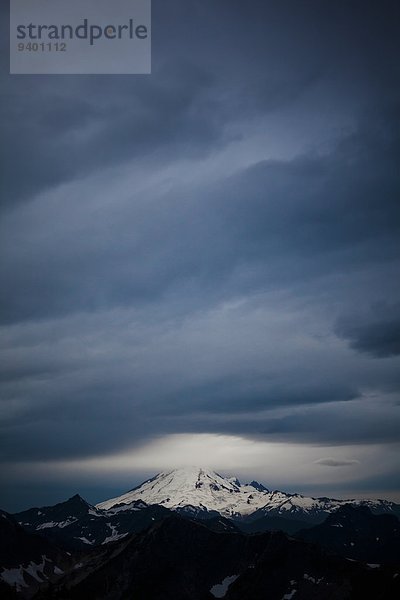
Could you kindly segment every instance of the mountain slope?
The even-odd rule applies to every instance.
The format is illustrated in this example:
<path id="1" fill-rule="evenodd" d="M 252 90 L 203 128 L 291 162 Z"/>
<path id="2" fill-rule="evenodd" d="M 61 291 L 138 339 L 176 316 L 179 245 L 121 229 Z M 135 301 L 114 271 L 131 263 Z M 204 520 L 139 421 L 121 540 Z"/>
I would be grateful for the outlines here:
<path id="1" fill-rule="evenodd" d="M 333 553 L 357 560 L 361 560 L 371 563 L 400 563 L 400 522 L 395 516 L 386 514 L 380 515 L 374 515 L 366 506 L 354 507 L 350 505 L 345 505 L 328 517 L 324 523 L 305 530 L 299 531 L 295 536 L 307 541 L 316 543 Z"/>
<path id="2" fill-rule="evenodd" d="M 186 468 L 161 473 L 155 477 L 145 482 L 140 486 L 121 496 L 98 504 L 97 508 L 107 510 L 117 504 L 128 504 L 134 501 L 141 500 L 147 503 L 151 498 L 151 503 L 160 505 L 177 510 L 185 508 L 193 513 L 215 511 L 227 517 L 252 512 L 265 504 L 264 497 L 266 492 L 261 492 L 251 485 L 242 486 L 238 480 L 233 478 L 227 479 L 214 472 L 199 468 Z"/>
<path id="3" fill-rule="evenodd" d="M 250 484 L 243 485 L 235 478 L 226 478 L 212 471 L 200 468 L 184 468 L 161 473 L 125 494 L 98 504 L 97 509 L 106 510 L 119 505 L 127 505 L 140 500 L 150 504 L 158 504 L 177 511 L 185 511 L 197 516 L 205 516 L 209 513 L 218 513 L 224 517 L 260 519 L 264 517 L 281 517 L 314 523 L 323 521 L 325 517 L 347 503 L 368 506 L 373 512 L 380 513 L 400 514 L 400 506 L 383 500 L 372 501 L 344 500 L 335 500 L 327 498 L 309 498 L 296 494 L 289 494 L 278 491 L 270 492 L 262 485 L 254 481 Z"/>
<path id="4" fill-rule="evenodd" d="M 267 597 L 271 600 L 289 599 L 306 600 L 392 600 L 399 589 L 399 578 L 393 578 L 394 570 L 372 569 L 364 565 L 341 558 L 328 556 L 315 545 L 292 539 L 279 532 L 248 536 L 234 531 L 218 532 L 210 530 L 205 524 L 184 519 L 176 515 L 159 522 L 147 531 L 111 545 L 93 555 L 91 563 L 69 574 L 58 587 L 41 597 L 73 600 L 144 600 L 209 600 L 224 597 L 228 600 L 260 600 Z"/>
<path id="5" fill-rule="evenodd" d="M 256 560 L 256 556 L 263 550 L 265 542 L 262 536 L 247 536 L 235 531 L 220 532 L 212 530 L 206 525 L 173 515 L 155 525 L 147 531 L 107 547 L 107 555 L 99 554 L 97 563 L 92 563 L 90 572 L 85 566 L 83 574 L 77 570 L 71 578 L 66 578 L 63 588 L 55 591 L 55 598 L 85 599 L 126 598 L 170 600 L 201 600 L 210 597 L 209 590 L 233 572 L 239 573 Z"/>
<path id="6" fill-rule="evenodd" d="M 290 535 L 308 527 L 314 526 L 306 521 L 297 520 L 293 518 L 287 518 L 279 516 L 267 516 L 269 515 L 254 519 L 250 518 L 244 519 L 236 519 L 235 522 L 241 531 L 248 533 L 259 533 L 267 531 L 282 531 Z"/>
<path id="7" fill-rule="evenodd" d="M 400 579 L 397 568 L 377 568 L 343 558 L 325 554 L 318 546 L 287 538 L 281 534 L 271 534 L 271 538 L 253 568 L 246 569 L 229 587 L 224 596 L 225 600 L 290 600 L 392 600 L 400 595 Z"/>
<path id="8" fill-rule="evenodd" d="M 12 590 L 22 593 L 25 597 L 29 597 L 39 589 L 43 584 L 57 580 L 72 563 L 71 557 L 65 552 L 41 536 L 30 534 L 17 524 L 13 517 L 4 511 L 0 511 L 0 576 L 2 597 L 12 596 Z"/>
<path id="9" fill-rule="evenodd" d="M 170 511 L 162 506 L 149 506 L 141 501 L 134 502 L 129 505 L 116 506 L 108 511 L 100 510 L 90 505 L 77 494 L 65 502 L 49 507 L 34 508 L 15 514 L 14 517 L 26 531 L 39 534 L 69 550 L 83 549 L 92 546 L 110 543 L 124 537 L 128 534 L 141 531 L 157 521 L 168 516 Z"/>

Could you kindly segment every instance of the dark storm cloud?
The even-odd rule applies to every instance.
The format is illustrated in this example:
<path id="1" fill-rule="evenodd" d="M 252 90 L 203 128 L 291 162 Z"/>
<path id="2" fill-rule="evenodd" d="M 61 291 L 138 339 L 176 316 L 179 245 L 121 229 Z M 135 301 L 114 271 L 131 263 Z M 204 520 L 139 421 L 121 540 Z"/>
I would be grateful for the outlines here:
<path id="1" fill-rule="evenodd" d="M 358 78 L 352 85 L 362 82 L 372 97 L 387 99 L 384 89 L 393 86 L 393 65 L 381 55 L 392 50 L 391 20 L 380 18 L 383 8 L 363 7 L 363 19 L 359 21 L 353 14 L 352 36 L 346 35 L 350 10 L 345 6 L 321 7 L 277 6 L 267 6 L 258 1 L 246 17 L 242 5 L 199 7 L 195 1 L 185 10 L 180 2 L 164 5 L 156 2 L 153 12 L 154 69 L 151 77 L 120 77 L 110 80 L 103 77 L 6 77 L 7 84 L 1 96 L 3 150 L 1 155 L 3 170 L 1 193 L 2 203 L 13 206 L 21 197 L 27 199 L 40 190 L 86 174 L 93 170 L 154 153 L 164 153 L 164 158 L 202 153 L 218 141 L 228 120 L 280 110 L 300 100 L 307 92 L 326 80 L 326 75 L 337 77 L 341 68 L 344 79 L 349 76 L 345 69 L 358 68 Z M 307 101 L 324 102 L 323 86 Z M 366 22 L 375 28 L 373 39 L 365 37 Z M 7 42 L 7 15 L 4 14 L 2 41 Z M 387 5 L 387 11 L 396 11 L 396 7 Z"/>
<path id="2" fill-rule="evenodd" d="M 160 59 L 154 63 L 152 77 L 119 76 L 111 81 L 104 77 L 79 77 L 5 76 L 7 84 L 1 96 L 0 110 L 3 115 L 1 158 L 3 169 L 0 192 L 2 206 L 13 207 L 21 200 L 28 200 L 41 191 L 102 168 L 156 154 L 164 161 L 180 157 L 197 156 L 216 148 L 224 134 L 224 126 L 240 112 L 251 110 L 261 112 L 269 111 L 291 103 L 319 78 L 318 66 L 306 64 L 288 66 L 293 75 L 291 81 L 281 75 L 261 78 L 259 72 L 241 70 L 242 78 L 233 88 L 226 80 L 223 64 L 216 67 L 213 49 L 203 49 L 195 15 L 189 12 L 186 30 L 191 33 L 185 43 L 193 51 L 182 52 L 182 47 L 174 48 L 170 27 L 179 28 L 180 24 L 170 10 L 160 5 L 153 13 L 154 53 Z M 215 27 L 208 14 L 197 15 L 205 27 Z M 7 37 L 5 16 L 3 41 Z M 227 84 L 230 88 L 227 102 Z"/>
<path id="3" fill-rule="evenodd" d="M 362 314 L 356 314 L 351 317 L 343 317 L 338 320 L 336 327 L 336 333 L 341 337 L 349 341 L 350 347 L 359 352 L 365 353 L 378 358 L 383 358 L 392 356 L 396 356 L 400 354 L 400 305 L 391 306 L 383 303 L 372 308 L 369 312 Z"/>
<path id="4" fill-rule="evenodd" d="M 45 79 L 37 90 L 37 81 L 30 78 L 27 84 L 19 78 L 12 78 L 2 101 L 7 119 L 3 126 L 1 159 L 4 171 L 0 192 L 3 200 L 8 206 L 14 206 L 19 198 L 30 198 L 42 189 L 88 174 L 92 170 L 141 157 L 151 152 L 173 148 L 173 154 L 202 153 L 204 145 L 216 142 L 221 133 L 222 123 L 208 117 L 206 109 L 207 93 L 213 79 L 204 70 L 183 63 L 179 65 L 165 65 L 159 77 L 134 79 L 122 76 L 112 87 L 100 79 L 69 83 L 62 78 L 56 86 Z M 187 139 L 192 141 L 189 147 Z"/>
<path id="5" fill-rule="evenodd" d="M 303 444 L 389 444 L 398 440 L 399 283 L 400 183 L 398 166 L 400 109 L 397 17 L 398 3 L 253 2 L 251 9 L 239 1 L 192 2 L 153 2 L 153 74 L 149 77 L 5 77 L 1 95 L 3 170 L 1 200 L 5 208 L 1 226 L 0 377 L 2 393 L 1 457 L 12 471 L 13 461 L 91 457 L 140 446 L 155 436 L 177 433 L 219 433 Z"/>
<path id="6" fill-rule="evenodd" d="M 344 259 L 354 263 L 369 261 L 375 257 L 389 258 L 397 253 L 396 237 L 399 233 L 400 213 L 398 198 L 400 182 L 395 167 L 397 149 L 379 139 L 366 140 L 360 133 L 344 141 L 332 155 L 322 158 L 301 158 L 288 163 L 260 163 L 229 183 L 226 206 L 227 221 L 233 228 L 236 240 L 243 243 L 243 250 L 249 257 L 257 260 L 257 256 L 286 256 L 294 253 L 299 259 L 312 257 L 318 268 L 342 268 Z M 379 247 L 380 240 L 384 240 L 384 247 Z M 382 153 L 386 161 L 381 165 Z"/>
<path id="7" fill-rule="evenodd" d="M 273 418 L 265 422 L 263 432 L 265 436 L 271 435 L 278 439 L 295 440 L 301 442 L 312 441 L 322 444 L 381 444 L 398 442 L 398 434 L 399 420 L 398 411 L 390 407 L 383 407 L 383 401 L 374 410 L 370 410 L 364 415 L 360 414 L 365 410 L 366 401 L 356 406 L 350 406 L 348 411 L 344 411 L 342 405 L 330 411 L 315 410 L 292 415 L 280 418 Z"/>
<path id="8" fill-rule="evenodd" d="M 318 381 L 315 385 L 310 381 L 303 382 L 298 379 L 292 382 L 284 382 L 279 375 L 270 374 L 269 378 L 263 379 L 258 377 L 256 373 L 247 374 L 243 371 L 239 376 L 232 374 L 224 380 L 212 380 L 199 388 L 189 389 L 185 388 L 181 393 L 182 399 L 176 392 L 164 408 L 165 414 L 185 414 L 185 412 L 195 412 L 214 414 L 240 414 L 258 413 L 262 410 L 278 406 L 290 406 L 307 405 L 347 401 L 353 400 L 360 396 L 359 392 L 348 384 L 334 381 Z M 188 395 L 191 400 L 189 405 L 187 401 Z"/>
<path id="9" fill-rule="evenodd" d="M 277 414 L 267 411 L 257 413 L 236 415 L 229 411 L 219 415 L 202 413 L 194 418 L 186 416 L 180 417 L 173 416 L 170 421 L 163 416 L 162 420 L 163 426 L 170 424 L 174 431 L 185 433 L 208 432 L 247 436 L 252 439 L 270 442 L 279 442 L 322 445 L 320 446 L 361 445 L 375 444 L 381 445 L 398 443 L 398 432 L 400 424 L 399 411 L 382 397 L 379 403 L 374 404 L 364 399 L 358 401 L 342 403 L 335 403 L 310 407 L 301 407 L 288 413 Z M 155 427 L 160 417 L 155 416 Z"/>
<path id="10" fill-rule="evenodd" d="M 328 156 L 296 158 L 290 161 L 265 161 L 214 184 L 201 183 L 191 190 L 178 186 L 172 193 L 162 194 L 156 204 L 145 197 L 137 198 L 132 190 L 132 202 L 121 209 L 111 204 L 100 213 L 92 215 L 79 200 L 74 207 L 81 220 L 79 227 L 67 227 L 70 216 L 68 207 L 60 203 L 36 203 L 34 216 L 12 214 L 2 238 L 6 283 L 1 301 L 2 320 L 8 322 L 78 311 L 159 301 L 168 290 L 177 289 L 189 281 L 198 288 L 198 301 L 203 304 L 229 289 L 232 294 L 315 278 L 324 274 L 358 268 L 363 264 L 392 260 L 397 255 L 397 241 L 400 231 L 399 178 L 395 168 L 397 151 L 386 123 L 382 133 L 366 139 L 362 131 L 347 138 Z M 23 243 L 30 251 L 23 253 L 9 232 L 17 229 L 25 235 Z M 250 267 L 249 274 L 244 281 L 233 274 L 243 266 Z M 58 220 L 65 211 L 66 228 L 60 227 Z M 44 236 L 54 219 L 56 228 Z M 113 230 L 120 232 L 117 240 L 112 234 Z"/>

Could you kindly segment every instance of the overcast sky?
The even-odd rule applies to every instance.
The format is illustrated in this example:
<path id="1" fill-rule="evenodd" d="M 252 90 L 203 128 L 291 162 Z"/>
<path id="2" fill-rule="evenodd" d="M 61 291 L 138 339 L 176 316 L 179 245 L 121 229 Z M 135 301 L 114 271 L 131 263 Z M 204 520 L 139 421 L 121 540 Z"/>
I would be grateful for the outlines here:
<path id="1" fill-rule="evenodd" d="M 395 1 L 243 0 L 153 0 L 153 73 L 147 76 L 8 76 L 7 15 L 2 8 L 0 307 L 1 461 L 2 480 L 0 506 L 10 511 L 58 501 L 78 492 L 93 503 L 126 490 L 155 472 L 184 464 L 201 464 L 244 479 L 258 478 L 268 487 L 319 495 L 400 497 L 399 439 L 400 335 L 399 3 Z"/>

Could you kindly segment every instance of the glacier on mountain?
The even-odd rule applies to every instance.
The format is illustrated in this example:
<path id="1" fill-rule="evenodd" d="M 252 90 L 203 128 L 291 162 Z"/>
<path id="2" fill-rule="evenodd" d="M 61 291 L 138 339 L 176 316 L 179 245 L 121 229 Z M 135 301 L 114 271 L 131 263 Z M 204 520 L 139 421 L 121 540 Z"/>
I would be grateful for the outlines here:
<path id="1" fill-rule="evenodd" d="M 346 503 L 365 505 L 380 512 L 391 512 L 392 503 L 381 500 L 335 500 L 327 498 L 314 498 L 277 491 L 270 491 L 257 481 L 242 485 L 236 477 L 224 477 L 214 471 L 197 467 L 186 467 L 166 472 L 162 472 L 121 496 L 97 504 L 97 509 L 109 511 L 141 501 L 147 504 L 157 504 L 176 511 L 183 511 L 195 514 L 212 512 L 216 512 L 225 517 L 246 517 L 253 514 L 258 518 L 264 516 L 283 516 L 291 518 L 322 515 L 332 512 Z"/>

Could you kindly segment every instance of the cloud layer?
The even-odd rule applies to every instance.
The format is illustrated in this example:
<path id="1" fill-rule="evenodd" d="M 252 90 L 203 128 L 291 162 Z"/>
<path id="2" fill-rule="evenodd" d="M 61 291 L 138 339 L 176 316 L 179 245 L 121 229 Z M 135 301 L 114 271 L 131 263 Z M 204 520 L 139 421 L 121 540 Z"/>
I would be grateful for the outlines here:
<path id="1" fill-rule="evenodd" d="M 66 467 L 136 453 L 154 458 L 153 440 L 203 439 L 242 440 L 246 443 L 287 445 L 276 457 L 277 468 L 287 476 L 276 482 L 290 487 L 294 477 L 289 463 L 301 444 L 308 459 L 302 475 L 312 485 L 335 491 L 392 491 L 398 472 L 391 458 L 399 438 L 400 333 L 399 246 L 399 109 L 398 36 L 394 25 L 399 6 L 389 1 L 380 6 L 336 5 L 255 2 L 251 13 L 239 2 L 208 3 L 192 0 L 186 4 L 153 2 L 153 74 L 148 77 L 24 77 L 3 75 L 2 112 L 3 139 L 0 242 L 2 289 L 0 300 L 1 338 L 0 346 L 1 438 L 0 458 L 8 490 L 2 505 L 9 508 L 18 503 L 24 469 L 26 505 L 41 501 L 34 483 L 42 478 L 53 498 L 79 486 Z M 151 460 L 133 461 L 119 485 L 128 485 L 145 470 L 151 475 Z M 249 457 L 247 470 L 268 482 L 272 474 L 262 464 L 260 457 Z M 113 466 L 93 477 L 93 489 L 102 496 Z M 65 480 L 48 476 L 48 462 L 56 461 Z M 176 451 L 165 452 L 172 467 Z M 387 456 L 387 470 L 378 470 Z"/>

